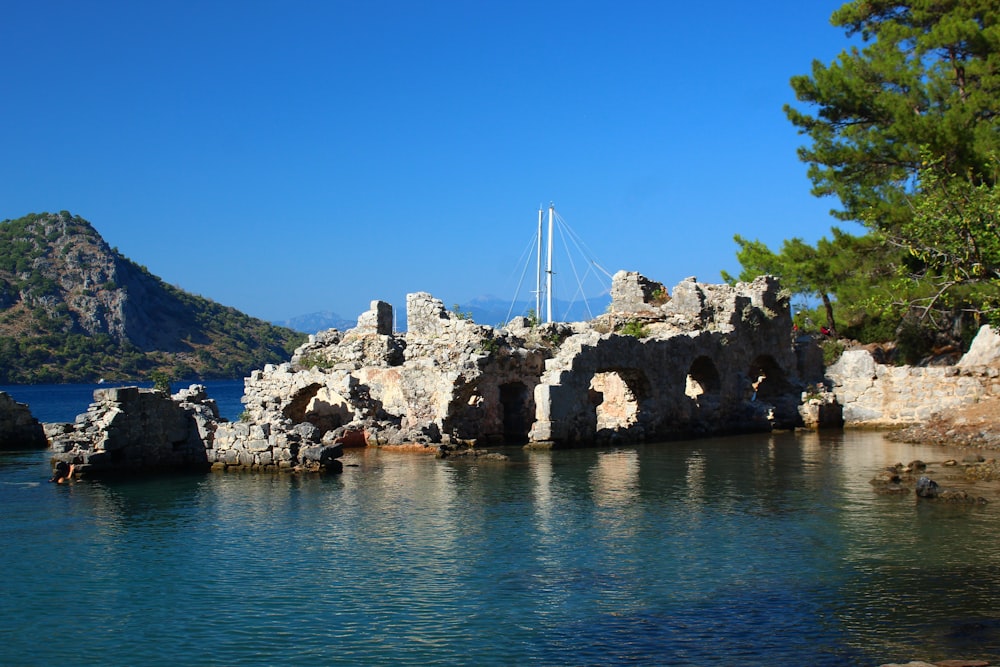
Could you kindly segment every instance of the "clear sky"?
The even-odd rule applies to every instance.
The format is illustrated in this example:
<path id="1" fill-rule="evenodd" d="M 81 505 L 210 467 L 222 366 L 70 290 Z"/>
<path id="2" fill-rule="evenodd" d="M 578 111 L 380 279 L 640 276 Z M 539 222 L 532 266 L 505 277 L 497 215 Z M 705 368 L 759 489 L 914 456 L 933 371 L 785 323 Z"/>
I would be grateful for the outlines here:
<path id="1" fill-rule="evenodd" d="M 835 201 L 814 198 L 795 149 L 804 142 L 781 110 L 794 99 L 788 78 L 809 72 L 813 58 L 829 63 L 848 44 L 845 34 L 828 23 L 840 0 L 674 2 L 667 0 L 290 0 L 286 1 L 34 0 L 4 2 L 0 14 L 0 219 L 66 209 L 89 220 L 111 245 L 171 284 L 270 321 L 327 309 L 353 319 L 375 298 L 390 301 L 402 313 L 407 292 L 429 291 L 450 306 L 487 294 L 512 299 L 541 205 L 550 202 L 608 270 L 636 270 L 671 287 L 689 275 L 717 283 L 720 270 L 738 273 L 734 233 L 772 244 L 796 235 L 811 242 L 829 233 Z"/>

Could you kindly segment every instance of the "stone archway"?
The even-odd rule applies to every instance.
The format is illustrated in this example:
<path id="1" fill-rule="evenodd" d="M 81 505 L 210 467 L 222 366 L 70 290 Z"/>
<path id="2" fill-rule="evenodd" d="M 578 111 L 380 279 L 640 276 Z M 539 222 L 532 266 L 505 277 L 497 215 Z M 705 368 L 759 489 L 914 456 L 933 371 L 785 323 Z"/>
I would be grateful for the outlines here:
<path id="1" fill-rule="evenodd" d="M 625 431 L 638 423 L 640 412 L 640 400 L 645 397 L 644 384 L 641 372 L 627 369 L 597 371 L 591 379 L 589 390 L 589 399 L 596 413 L 596 431 Z"/>
<path id="2" fill-rule="evenodd" d="M 282 411 L 283 415 L 296 423 L 308 422 L 317 427 L 321 433 L 325 433 L 351 421 L 353 417 L 353 412 L 347 401 L 337 393 L 318 383 L 314 383 L 298 390 Z"/>
<path id="3" fill-rule="evenodd" d="M 499 395 L 502 412 L 502 420 L 504 441 L 513 444 L 525 444 L 528 440 L 528 436 L 534 412 L 532 394 L 523 382 L 511 382 L 499 385 Z"/>
<path id="4" fill-rule="evenodd" d="M 707 403 L 718 402 L 721 391 L 721 380 L 717 369 L 713 361 L 708 356 L 698 356 L 690 366 L 685 384 L 685 394 L 699 406 Z"/>
<path id="5" fill-rule="evenodd" d="M 782 397 L 790 391 L 790 385 L 785 372 L 771 355 L 760 355 L 751 362 L 747 375 L 750 379 L 751 385 L 750 400 L 769 402 Z"/>

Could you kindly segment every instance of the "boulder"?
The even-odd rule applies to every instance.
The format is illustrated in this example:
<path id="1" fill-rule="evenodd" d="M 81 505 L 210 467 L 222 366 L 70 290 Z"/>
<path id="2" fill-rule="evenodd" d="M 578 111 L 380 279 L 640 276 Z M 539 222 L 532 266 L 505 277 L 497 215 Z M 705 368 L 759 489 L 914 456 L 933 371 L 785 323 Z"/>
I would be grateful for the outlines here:
<path id="1" fill-rule="evenodd" d="M 969 350 L 958 362 L 957 367 L 965 369 L 985 366 L 1000 367 L 1000 336 L 995 329 L 988 325 L 983 325 L 973 340 Z"/>

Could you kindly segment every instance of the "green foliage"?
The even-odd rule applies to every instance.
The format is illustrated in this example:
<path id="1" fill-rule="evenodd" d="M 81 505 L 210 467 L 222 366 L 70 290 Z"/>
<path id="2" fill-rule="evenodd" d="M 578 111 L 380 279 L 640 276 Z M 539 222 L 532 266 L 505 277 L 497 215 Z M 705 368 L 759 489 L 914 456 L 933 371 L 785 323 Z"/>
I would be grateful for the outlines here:
<path id="1" fill-rule="evenodd" d="M 895 338 L 901 355 L 912 361 L 943 343 L 967 340 L 969 328 L 977 328 L 983 317 L 996 319 L 1000 300 L 1000 196 L 994 187 L 1000 174 L 1000 6 L 992 0 L 941 2 L 937 0 L 850 0 L 833 14 L 831 22 L 860 40 L 827 65 L 814 60 L 810 75 L 796 76 L 791 81 L 798 104 L 785 106 L 786 117 L 810 140 L 798 153 L 808 165 L 814 195 L 838 198 L 837 218 L 864 223 L 870 233 L 855 238 L 833 229 L 833 238 L 810 245 L 792 238 L 777 253 L 758 242 L 737 238 L 744 280 L 763 272 L 778 275 L 794 293 L 822 300 L 827 326 L 835 332 L 834 303 L 844 333 L 860 340 Z"/>
<path id="2" fill-rule="evenodd" d="M 155 370 L 149 374 L 150 379 L 153 381 L 155 390 L 163 393 L 170 394 L 170 386 L 171 378 L 166 372 L 159 370 Z"/>
<path id="3" fill-rule="evenodd" d="M 853 0 L 835 11 L 830 21 L 851 36 L 860 36 L 864 47 L 845 51 L 829 66 L 814 60 L 811 75 L 793 77 L 791 83 L 799 102 L 817 109 L 813 116 L 789 105 L 784 107 L 789 120 L 813 141 L 799 150 L 800 159 L 808 163 L 815 194 L 837 196 L 843 209 L 835 214 L 843 219 L 864 220 L 882 230 L 893 229 L 910 217 L 904 199 L 921 167 L 920 147 L 943 159 L 946 170 L 959 174 L 971 170 L 978 180 L 987 180 L 988 157 L 1000 150 L 997 120 L 1000 113 L 1000 69 L 996 64 L 1000 48 L 1000 6 L 993 0 L 964 0 L 955 3 L 936 0 Z"/>
<path id="4" fill-rule="evenodd" d="M 914 278 L 933 286 L 933 291 L 919 306 L 925 311 L 970 306 L 995 319 L 997 315 L 996 287 L 1000 276 L 1000 191 L 993 185 L 978 181 L 971 173 L 956 174 L 945 171 L 943 158 L 935 158 L 925 153 L 926 166 L 921 173 L 918 190 L 910 198 L 912 217 L 901 225 L 892 235 L 892 239 L 916 260 Z M 960 293 L 969 291 L 969 287 L 978 298 L 960 298 Z M 1000 163 L 994 159 L 994 172 L 1000 170 Z"/>
<path id="5" fill-rule="evenodd" d="M 854 236 L 833 227 L 831 239 L 822 238 L 813 247 L 797 237 L 785 241 L 777 254 L 760 241 L 750 241 L 738 235 L 734 238 L 739 246 L 737 256 L 743 268 L 739 280 L 749 281 L 762 274 L 774 275 L 781 279 L 783 287 L 795 295 L 806 298 L 817 298 L 823 303 L 823 315 L 821 320 L 830 331 L 836 333 L 838 329 L 834 306 L 835 301 L 847 311 L 843 314 L 850 317 L 859 311 L 859 300 L 864 298 L 874 285 L 894 276 L 901 252 L 887 245 L 876 235 Z M 728 282 L 735 282 L 731 276 L 723 275 Z"/>
<path id="6" fill-rule="evenodd" d="M 275 326 L 167 285 L 110 248 L 88 222 L 63 210 L 60 214 L 34 214 L 0 223 L 0 383 L 81 382 L 102 379 L 146 379 L 153 370 L 184 379 L 240 377 L 266 364 L 285 361 L 306 336 Z M 156 317 L 149 316 L 147 327 L 161 326 L 165 322 L 178 332 L 176 342 L 167 341 L 166 349 L 138 349 L 131 339 L 112 337 L 110 326 L 103 332 L 87 333 L 95 318 L 104 319 L 104 313 L 80 311 L 81 296 L 97 297 L 100 292 L 121 291 L 127 298 L 129 285 L 142 281 L 143 302 L 137 308 L 156 308 Z M 117 274 L 98 286 L 84 286 L 80 267 L 115 266 Z M 141 315 L 130 318 L 133 327 L 142 320 Z"/>
<path id="7" fill-rule="evenodd" d="M 897 346 L 896 350 L 899 361 L 908 364 L 917 364 L 930 353 L 934 346 L 936 338 L 936 332 L 928 323 L 913 319 L 908 319 L 903 322 L 899 328 L 896 338 Z"/>
<path id="8" fill-rule="evenodd" d="M 833 339 L 823 339 L 820 344 L 823 355 L 824 364 L 828 367 L 837 361 L 843 353 L 845 349 L 845 345 L 841 341 Z"/>
<path id="9" fill-rule="evenodd" d="M 459 320 L 463 320 L 472 321 L 473 317 L 471 312 L 461 312 L 460 305 L 456 303 L 453 306 L 451 311 L 454 317 Z"/>
<path id="10" fill-rule="evenodd" d="M 629 320 L 621 325 L 616 329 L 616 333 L 637 338 L 644 338 L 648 336 L 649 332 L 645 324 L 637 320 Z"/>
<path id="11" fill-rule="evenodd" d="M 310 352 L 300 357 L 298 363 L 299 368 L 305 369 L 314 368 L 324 370 L 334 367 L 334 361 L 329 358 L 317 352 Z"/>
<path id="12" fill-rule="evenodd" d="M 529 308 L 526 318 L 528 319 L 530 329 L 531 328 L 535 328 L 539 326 L 541 322 L 540 316 L 539 315 L 534 308 Z"/>

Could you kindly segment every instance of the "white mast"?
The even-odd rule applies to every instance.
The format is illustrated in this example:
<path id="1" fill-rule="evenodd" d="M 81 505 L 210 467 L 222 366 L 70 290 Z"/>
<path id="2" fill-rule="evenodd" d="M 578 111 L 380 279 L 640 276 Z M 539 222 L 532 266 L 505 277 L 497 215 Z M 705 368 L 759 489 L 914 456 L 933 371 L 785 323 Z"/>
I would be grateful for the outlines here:
<path id="1" fill-rule="evenodd" d="M 535 316 L 540 323 L 542 315 L 541 304 L 542 280 L 542 261 L 543 239 L 543 210 L 540 203 L 538 214 L 537 237 L 537 268 L 535 297 L 536 295 Z"/>
<path id="2" fill-rule="evenodd" d="M 548 222 L 547 266 L 546 271 L 547 275 L 546 284 L 547 310 L 547 317 L 546 321 L 550 323 L 553 321 L 552 316 L 552 283 L 553 277 L 552 264 L 553 242 L 553 230 L 554 204 L 550 203 Z"/>

